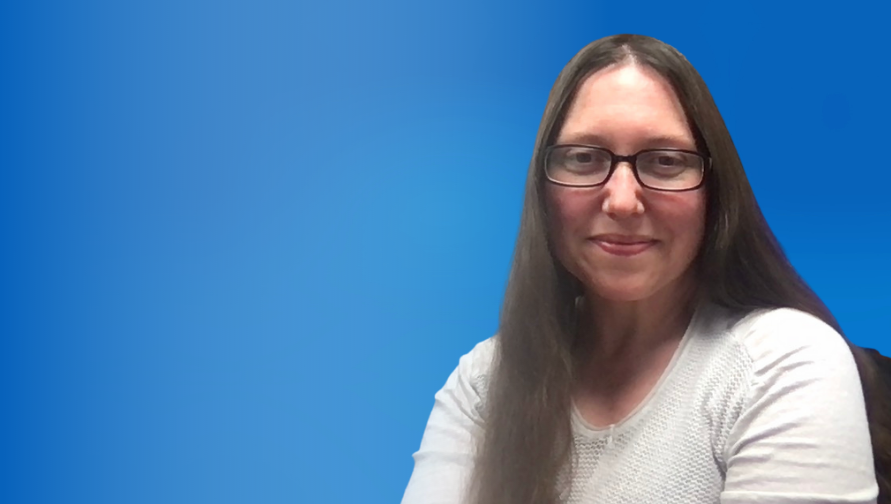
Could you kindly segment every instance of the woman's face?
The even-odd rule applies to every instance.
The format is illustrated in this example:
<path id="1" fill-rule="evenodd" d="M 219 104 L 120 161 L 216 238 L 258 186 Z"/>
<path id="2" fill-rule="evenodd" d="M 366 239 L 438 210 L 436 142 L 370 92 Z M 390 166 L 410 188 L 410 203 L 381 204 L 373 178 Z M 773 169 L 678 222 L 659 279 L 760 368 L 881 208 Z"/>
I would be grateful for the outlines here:
<path id="1" fill-rule="evenodd" d="M 682 192 L 662 192 L 641 187 L 628 163 L 619 163 L 606 185 L 590 188 L 571 188 L 548 183 L 547 193 L 555 251 L 561 263 L 583 283 L 589 293 L 612 301 L 642 301 L 660 293 L 669 296 L 688 271 L 698 252 L 703 238 L 705 217 L 705 188 Z M 696 150 L 696 145 L 681 105 L 669 83 L 652 69 L 635 65 L 608 66 L 583 81 L 567 113 L 556 143 L 588 144 L 605 148 L 619 155 L 630 155 L 645 149 L 662 148 Z"/>

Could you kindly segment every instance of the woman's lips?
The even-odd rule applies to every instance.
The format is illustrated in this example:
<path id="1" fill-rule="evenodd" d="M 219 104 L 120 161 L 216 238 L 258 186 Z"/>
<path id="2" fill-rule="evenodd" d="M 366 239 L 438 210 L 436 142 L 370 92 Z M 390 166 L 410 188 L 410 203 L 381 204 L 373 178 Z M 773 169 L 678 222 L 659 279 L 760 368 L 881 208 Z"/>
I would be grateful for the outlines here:
<path id="1" fill-rule="evenodd" d="M 616 239 L 605 237 L 595 237 L 590 239 L 603 250 L 610 254 L 621 256 L 631 256 L 639 254 L 656 244 L 656 240 L 646 239 L 625 239 L 627 238 Z"/>

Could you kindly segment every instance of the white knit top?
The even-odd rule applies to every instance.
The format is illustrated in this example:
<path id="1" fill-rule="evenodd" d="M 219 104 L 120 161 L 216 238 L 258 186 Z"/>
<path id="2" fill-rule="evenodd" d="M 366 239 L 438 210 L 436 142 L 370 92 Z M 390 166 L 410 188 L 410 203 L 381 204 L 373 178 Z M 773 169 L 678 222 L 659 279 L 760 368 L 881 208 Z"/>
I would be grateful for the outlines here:
<path id="1" fill-rule="evenodd" d="M 815 317 L 792 309 L 762 310 L 740 318 L 720 308 L 709 305 L 698 309 L 668 367 L 648 397 L 622 421 L 606 429 L 595 429 L 573 411 L 574 455 L 571 487 L 561 496 L 566 503 L 684 503 L 783 503 L 875 503 L 878 494 L 863 396 L 857 370 L 850 350 L 837 332 Z M 491 337 L 466 354 L 438 394 L 419 449 L 414 455 L 415 467 L 403 499 L 402 504 L 457 504 L 465 502 L 466 487 L 473 468 L 473 445 L 484 433 L 486 388 L 497 340 Z"/>

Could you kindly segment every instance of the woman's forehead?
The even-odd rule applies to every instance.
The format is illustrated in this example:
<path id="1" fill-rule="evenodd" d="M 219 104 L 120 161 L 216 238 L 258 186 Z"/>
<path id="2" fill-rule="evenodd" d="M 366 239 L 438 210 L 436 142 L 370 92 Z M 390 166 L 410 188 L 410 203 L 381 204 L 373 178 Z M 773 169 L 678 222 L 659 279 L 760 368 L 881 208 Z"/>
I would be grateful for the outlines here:
<path id="1" fill-rule="evenodd" d="M 688 144 L 694 140 L 688 125 L 684 110 L 675 92 L 666 79 L 650 68 L 633 64 L 606 67 L 585 78 L 579 86 L 573 102 L 569 106 L 559 134 L 560 142 L 575 141 L 591 138 L 623 142 L 632 140 L 653 141 L 664 139 Z"/>

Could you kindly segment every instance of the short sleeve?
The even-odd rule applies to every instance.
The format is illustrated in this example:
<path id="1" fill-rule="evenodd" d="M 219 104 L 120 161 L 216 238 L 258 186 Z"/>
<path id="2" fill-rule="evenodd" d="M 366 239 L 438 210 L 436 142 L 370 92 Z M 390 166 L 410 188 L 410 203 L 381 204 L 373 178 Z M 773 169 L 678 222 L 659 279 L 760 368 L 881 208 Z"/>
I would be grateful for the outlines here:
<path id="1" fill-rule="evenodd" d="M 482 413 L 486 387 L 494 350 L 494 337 L 477 345 L 471 352 L 460 359 L 459 364 L 442 389 L 436 393 L 433 409 L 430 416 L 418 451 L 414 454 L 415 466 L 401 504 L 463 504 L 473 467 L 474 444 L 482 433 L 483 423 Z"/>
<path id="2" fill-rule="evenodd" d="M 864 400 L 857 368 L 850 350 L 843 338 L 832 328 L 815 317 L 793 309 L 777 309 L 747 318 L 738 334 L 752 361 L 752 377 L 748 385 L 745 406 L 730 432 L 724 455 L 727 465 L 725 485 L 721 498 L 723 504 L 758 503 L 762 504 L 875 503 L 878 493 Z"/>

